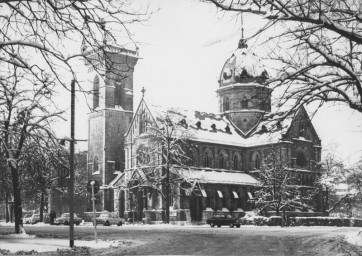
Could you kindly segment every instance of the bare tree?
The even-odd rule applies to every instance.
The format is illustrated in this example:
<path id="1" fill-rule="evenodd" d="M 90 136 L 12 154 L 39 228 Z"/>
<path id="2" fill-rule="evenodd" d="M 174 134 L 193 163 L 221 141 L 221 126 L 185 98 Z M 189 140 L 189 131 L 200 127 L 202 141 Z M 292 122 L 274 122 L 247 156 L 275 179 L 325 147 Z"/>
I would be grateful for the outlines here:
<path id="1" fill-rule="evenodd" d="M 169 211 L 172 192 L 176 189 L 188 189 L 188 183 L 178 172 L 178 168 L 188 168 L 187 163 L 191 160 L 188 156 L 188 151 L 191 144 L 189 141 L 189 134 L 185 123 L 174 120 L 169 116 L 167 115 L 163 117 L 158 117 L 158 125 L 149 125 L 145 146 L 138 149 L 136 157 L 136 171 L 140 174 L 137 176 L 133 176 L 143 181 L 137 183 L 136 187 L 142 186 L 154 189 L 161 194 L 165 201 L 166 223 L 169 223 L 170 211 Z"/>
<path id="2" fill-rule="evenodd" d="M 29 80 L 28 73 L 16 67 L 9 65 L 7 72 L 0 73 L 0 140 L 1 146 L 6 158 L 11 174 L 12 185 L 14 201 L 15 225 L 15 232 L 20 233 L 22 225 L 22 214 L 21 193 L 19 171 L 19 163 L 22 159 L 24 150 L 31 141 L 44 140 L 50 138 L 54 139 L 54 135 L 50 128 L 51 122 L 60 117 L 62 111 L 58 111 L 52 104 L 51 97 L 55 85 L 50 79 L 46 84 L 35 81 Z"/>
<path id="3" fill-rule="evenodd" d="M 322 104 L 326 102 L 342 103 L 347 105 L 352 109 L 362 112 L 362 84 L 361 80 L 362 74 L 361 68 L 362 34 L 362 3 L 358 0 L 342 0 L 338 1 L 322 0 L 202 0 L 212 3 L 222 10 L 257 14 L 268 19 L 269 23 L 256 34 L 276 25 L 281 32 L 276 36 L 265 39 L 269 44 L 271 58 L 277 61 L 278 73 L 275 78 L 268 81 L 273 88 L 283 87 L 283 92 L 280 98 L 280 105 L 293 101 L 293 108 L 297 108 L 303 104 L 316 101 Z"/>
<path id="4" fill-rule="evenodd" d="M 56 182 L 58 179 L 58 169 L 67 165 L 67 152 L 55 141 L 50 139 L 46 140 L 39 140 L 39 138 L 33 138 L 33 140 L 24 148 L 23 155 L 19 163 L 20 175 L 23 199 L 24 197 L 28 202 L 31 201 L 39 208 L 40 217 L 40 221 L 43 222 L 43 213 L 46 207 L 46 203 L 49 191 L 55 187 Z M 43 138 L 47 138 L 46 134 Z"/>
<path id="5" fill-rule="evenodd" d="M 334 148 L 332 152 L 327 152 L 321 164 L 322 175 L 320 177 L 317 181 L 321 186 L 321 188 L 324 192 L 324 210 L 327 214 L 331 212 L 344 200 L 334 195 L 335 189 L 337 185 L 345 181 L 346 175 L 343 163 L 338 158 L 334 153 L 336 149 Z"/>
<path id="6" fill-rule="evenodd" d="M 66 87 L 71 78 L 77 81 L 74 66 L 75 60 L 80 59 L 92 65 L 94 69 L 101 72 L 105 71 L 112 72 L 112 64 L 106 67 L 94 62 L 95 55 L 89 52 L 95 52 L 106 57 L 104 53 L 108 46 L 123 48 L 128 44 L 135 44 L 128 26 L 148 18 L 148 14 L 139 12 L 132 0 L 121 1 L 113 0 L 106 1 L 98 0 L 89 1 L 85 0 L 41 0 L 37 1 L 27 0 L 22 1 L 0 0 L 0 67 L 6 64 L 10 64 L 27 71 L 29 77 L 42 83 L 46 82 L 50 79 Z M 115 61 L 110 59 L 107 63 L 112 63 Z"/>
<path id="7" fill-rule="evenodd" d="M 2 149 L 1 144 L 0 146 L 0 198 L 1 198 L 0 202 L 4 204 L 5 206 L 5 216 L 6 222 L 10 222 L 9 201 L 11 194 L 11 179 L 9 174 L 9 170 L 4 153 L 1 149 Z"/>
<path id="8" fill-rule="evenodd" d="M 257 190 L 256 193 L 258 200 L 256 203 L 260 212 L 263 212 L 265 209 L 274 210 L 278 216 L 281 210 L 308 209 L 312 208 L 310 205 L 315 194 L 315 189 L 312 187 L 309 188 L 300 186 L 300 181 L 297 180 L 288 167 L 288 163 L 282 159 L 281 160 L 280 153 L 274 147 L 266 151 L 266 157 L 261 168 L 256 174 L 262 184 L 260 189 Z"/>

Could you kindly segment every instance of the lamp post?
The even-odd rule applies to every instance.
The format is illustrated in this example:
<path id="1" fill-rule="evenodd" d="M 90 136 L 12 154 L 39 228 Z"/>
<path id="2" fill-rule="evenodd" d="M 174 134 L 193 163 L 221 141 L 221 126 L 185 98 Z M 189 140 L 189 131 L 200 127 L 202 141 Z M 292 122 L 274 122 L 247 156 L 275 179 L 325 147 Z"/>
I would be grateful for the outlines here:
<path id="1" fill-rule="evenodd" d="M 71 130 L 70 151 L 70 171 L 69 192 L 69 211 L 70 215 L 69 226 L 69 237 L 70 247 L 74 247 L 74 124 L 75 120 L 74 116 L 75 108 L 75 80 L 72 80 L 71 85 Z"/>

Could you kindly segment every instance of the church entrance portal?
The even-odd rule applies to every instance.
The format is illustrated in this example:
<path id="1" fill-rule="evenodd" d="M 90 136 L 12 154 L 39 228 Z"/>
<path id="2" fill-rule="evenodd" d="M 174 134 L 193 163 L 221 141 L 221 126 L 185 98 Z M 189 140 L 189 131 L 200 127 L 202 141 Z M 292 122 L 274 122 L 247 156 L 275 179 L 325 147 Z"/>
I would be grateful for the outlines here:
<path id="1" fill-rule="evenodd" d="M 119 200 L 118 205 L 119 207 L 118 206 L 119 217 L 124 218 L 125 204 L 125 194 L 124 190 L 120 190 L 119 195 Z"/>
<path id="2" fill-rule="evenodd" d="M 191 196 L 190 199 L 190 209 L 191 221 L 194 222 L 201 221 L 202 219 L 202 197 L 196 196 Z"/>

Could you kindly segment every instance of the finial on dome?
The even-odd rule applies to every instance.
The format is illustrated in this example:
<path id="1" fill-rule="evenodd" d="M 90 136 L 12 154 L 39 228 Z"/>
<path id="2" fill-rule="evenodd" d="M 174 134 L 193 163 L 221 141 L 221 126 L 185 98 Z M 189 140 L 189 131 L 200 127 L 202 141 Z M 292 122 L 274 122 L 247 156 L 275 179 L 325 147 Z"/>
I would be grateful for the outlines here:
<path id="1" fill-rule="evenodd" d="M 244 39 L 244 29 L 243 18 L 243 14 L 241 11 L 241 38 L 238 45 L 238 48 L 243 49 L 249 48 L 248 47 L 248 45 L 246 43 L 246 39 Z"/>

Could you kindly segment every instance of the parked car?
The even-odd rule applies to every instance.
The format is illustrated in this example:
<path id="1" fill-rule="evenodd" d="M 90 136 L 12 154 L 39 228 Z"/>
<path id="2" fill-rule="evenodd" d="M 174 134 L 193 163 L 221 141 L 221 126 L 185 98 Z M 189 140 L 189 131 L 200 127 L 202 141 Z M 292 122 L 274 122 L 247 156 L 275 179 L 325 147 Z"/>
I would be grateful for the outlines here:
<path id="1" fill-rule="evenodd" d="M 23 218 L 23 223 L 26 224 L 35 224 L 39 222 L 40 220 L 40 214 L 26 214 Z"/>
<path id="2" fill-rule="evenodd" d="M 69 225 L 70 221 L 70 213 L 64 213 L 58 218 L 56 218 L 54 224 L 57 225 L 61 225 L 61 224 L 65 225 Z M 83 219 L 77 216 L 78 215 L 74 213 L 74 223 L 75 225 L 79 225 L 82 221 Z"/>
<path id="3" fill-rule="evenodd" d="M 120 226 L 124 224 L 126 219 L 118 217 L 118 215 L 114 213 L 106 212 L 103 213 L 101 213 L 99 217 L 96 218 L 96 224 L 102 224 L 105 226 L 109 226 L 114 224 Z"/>
<path id="4" fill-rule="evenodd" d="M 223 225 L 231 226 L 229 227 L 232 228 L 235 226 L 239 228 L 240 228 L 240 223 L 238 223 L 236 218 L 234 218 L 231 214 L 219 213 L 214 213 L 212 217 L 208 219 L 207 219 L 206 223 L 210 225 L 212 227 L 216 226 L 220 227 Z"/>

